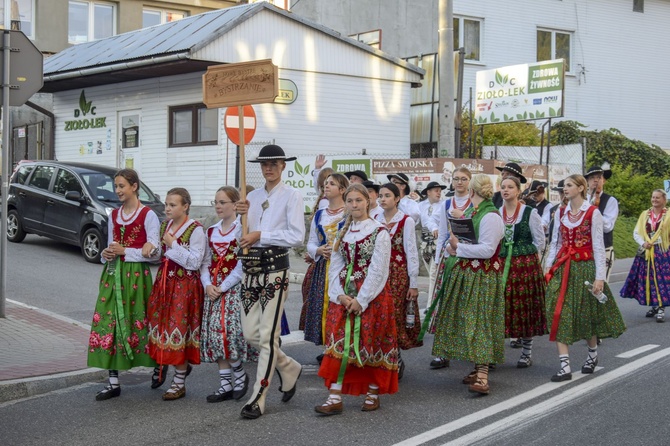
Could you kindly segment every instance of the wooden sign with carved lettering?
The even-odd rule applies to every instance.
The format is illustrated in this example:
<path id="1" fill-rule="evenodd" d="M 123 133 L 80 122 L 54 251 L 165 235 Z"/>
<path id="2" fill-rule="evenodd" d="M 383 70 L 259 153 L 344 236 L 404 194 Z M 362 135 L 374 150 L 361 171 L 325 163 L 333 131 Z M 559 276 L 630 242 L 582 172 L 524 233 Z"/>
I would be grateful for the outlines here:
<path id="1" fill-rule="evenodd" d="M 278 94 L 278 67 L 272 63 L 271 59 L 263 60 L 219 65 L 208 67 L 207 71 L 203 76 L 203 102 L 209 108 L 213 108 L 264 103 L 272 103 Z"/>

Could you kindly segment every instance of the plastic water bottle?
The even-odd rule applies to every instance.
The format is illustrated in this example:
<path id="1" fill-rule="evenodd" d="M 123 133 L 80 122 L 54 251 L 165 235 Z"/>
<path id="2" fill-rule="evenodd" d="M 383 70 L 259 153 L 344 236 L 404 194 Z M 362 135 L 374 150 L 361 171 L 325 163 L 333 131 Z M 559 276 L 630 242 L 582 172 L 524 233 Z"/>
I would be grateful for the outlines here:
<path id="1" fill-rule="evenodd" d="M 410 329 L 414 328 L 415 324 L 415 314 L 413 302 L 412 303 L 411 301 L 407 303 L 406 314 L 406 328 Z"/>
<path id="2" fill-rule="evenodd" d="M 596 294 L 593 290 L 593 286 L 589 281 L 585 281 L 585 284 L 592 295 L 602 304 L 604 304 L 608 299 L 606 295 L 601 291 L 600 292 Z"/>
<path id="3" fill-rule="evenodd" d="M 108 275 L 113 275 L 115 274 L 116 262 L 116 257 L 115 259 L 111 261 L 107 261 L 107 271 Z"/>

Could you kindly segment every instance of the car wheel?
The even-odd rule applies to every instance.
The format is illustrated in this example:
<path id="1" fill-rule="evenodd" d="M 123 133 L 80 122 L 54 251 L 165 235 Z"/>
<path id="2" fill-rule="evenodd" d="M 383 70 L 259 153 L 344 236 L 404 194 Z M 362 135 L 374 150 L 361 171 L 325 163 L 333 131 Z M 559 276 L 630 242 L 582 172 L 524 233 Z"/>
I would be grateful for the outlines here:
<path id="1" fill-rule="evenodd" d="M 81 242 L 81 249 L 85 260 L 91 263 L 99 263 L 100 261 L 101 252 L 103 248 L 102 236 L 99 230 L 95 228 L 90 228 L 84 232 Z"/>
<path id="2" fill-rule="evenodd" d="M 26 233 L 23 229 L 17 210 L 11 209 L 13 210 L 8 211 L 7 218 L 7 239 L 12 242 L 19 243 L 25 239 Z"/>

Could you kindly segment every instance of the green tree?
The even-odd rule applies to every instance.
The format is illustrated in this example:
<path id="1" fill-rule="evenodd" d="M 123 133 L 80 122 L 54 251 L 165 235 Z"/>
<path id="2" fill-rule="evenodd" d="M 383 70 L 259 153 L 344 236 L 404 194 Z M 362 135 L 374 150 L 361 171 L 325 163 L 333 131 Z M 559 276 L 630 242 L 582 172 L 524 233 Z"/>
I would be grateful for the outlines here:
<path id="1" fill-rule="evenodd" d="M 477 136 L 477 143 L 470 142 L 471 147 L 468 151 L 468 140 L 470 133 L 470 115 L 469 110 L 463 109 L 461 117 L 461 146 L 464 150 L 462 152 L 464 157 L 478 157 L 478 154 L 474 153 L 474 148 L 484 145 L 517 146 L 536 146 L 540 145 L 541 139 L 541 130 L 532 122 L 519 122 L 491 124 L 485 126 L 477 125 L 473 125 L 473 131 Z M 483 134 L 480 130 L 484 127 Z"/>

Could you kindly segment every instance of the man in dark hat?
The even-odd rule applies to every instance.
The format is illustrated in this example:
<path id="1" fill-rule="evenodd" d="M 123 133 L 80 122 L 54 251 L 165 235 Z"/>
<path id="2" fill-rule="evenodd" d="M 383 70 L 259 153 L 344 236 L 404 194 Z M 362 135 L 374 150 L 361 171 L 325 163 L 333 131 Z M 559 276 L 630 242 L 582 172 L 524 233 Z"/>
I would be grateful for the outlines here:
<path id="1" fill-rule="evenodd" d="M 377 216 L 384 213 L 384 210 L 379 206 L 378 201 L 379 191 L 381 187 L 377 182 L 371 180 L 367 180 L 362 183 L 367 189 L 369 194 L 370 200 L 370 204 L 369 215 L 371 219 L 377 220 Z"/>
<path id="2" fill-rule="evenodd" d="M 432 299 L 434 283 L 437 270 L 437 265 L 434 260 L 440 220 L 439 219 L 439 214 L 442 208 L 442 191 L 447 187 L 435 181 L 431 181 L 419 194 L 427 198 L 419 204 L 421 212 L 421 226 L 422 230 L 421 255 L 424 265 L 429 274 L 429 282 L 428 299 L 426 308 L 429 307 Z"/>
<path id="3" fill-rule="evenodd" d="M 527 180 L 523 174 L 522 170 L 518 164 L 513 162 L 509 162 L 502 167 L 496 167 L 497 170 L 501 171 L 501 181 L 510 176 L 517 177 L 522 184 L 527 183 Z M 493 196 L 492 200 L 496 208 L 500 208 L 503 204 L 503 200 L 500 191 L 497 191 Z"/>
<path id="4" fill-rule="evenodd" d="M 249 193 L 246 201 L 236 202 L 236 209 L 240 215 L 247 215 L 249 232 L 240 239 L 240 248 L 247 249 L 248 253 L 241 251 L 237 254 L 242 261 L 244 273 L 242 284 L 242 308 L 241 321 L 245 339 L 259 351 L 256 380 L 251 397 L 241 411 L 242 418 L 257 419 L 264 413 L 266 397 L 275 369 L 279 376 L 283 402 L 287 402 L 293 397 L 302 368 L 300 363 L 286 355 L 279 347 L 280 321 L 288 291 L 289 247 L 303 246 L 305 227 L 303 211 L 304 207 L 300 192 L 282 182 L 281 176 L 287 161 L 296 160 L 295 156 L 288 158 L 279 145 L 266 145 L 261 150 L 257 158 L 248 162 L 260 163 L 266 185 Z"/>
<path id="5" fill-rule="evenodd" d="M 420 210 L 418 204 L 413 200 L 409 196 L 411 190 L 409 177 L 403 173 L 398 173 L 394 174 L 386 175 L 391 183 L 395 184 L 400 189 L 400 201 L 398 204 L 398 208 L 413 219 L 418 225 L 420 221 Z"/>
<path id="6" fill-rule="evenodd" d="M 530 200 L 525 203 L 535 208 L 542 219 L 545 231 L 546 234 L 548 227 L 549 219 L 548 214 L 550 202 L 546 198 L 546 187 L 548 183 L 538 180 L 533 180 L 530 186 L 525 193 L 528 200 Z"/>
<path id="7" fill-rule="evenodd" d="M 367 177 L 366 173 L 360 170 L 353 170 L 355 171 L 345 172 L 344 174 L 349 180 L 351 184 L 360 183 L 362 184 L 363 182 L 368 181 L 368 177 Z"/>
<path id="8" fill-rule="evenodd" d="M 602 215 L 603 219 L 603 235 L 606 252 L 606 263 L 607 267 L 606 276 L 606 281 L 609 281 L 611 269 L 614 260 L 613 239 L 613 231 L 619 212 L 618 200 L 612 196 L 603 192 L 604 185 L 607 179 L 611 178 L 612 172 L 609 168 L 609 164 L 603 167 L 593 166 L 589 168 L 585 175 L 589 188 L 587 199 L 590 203 L 598 208 Z"/>

